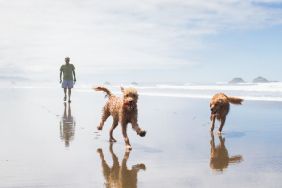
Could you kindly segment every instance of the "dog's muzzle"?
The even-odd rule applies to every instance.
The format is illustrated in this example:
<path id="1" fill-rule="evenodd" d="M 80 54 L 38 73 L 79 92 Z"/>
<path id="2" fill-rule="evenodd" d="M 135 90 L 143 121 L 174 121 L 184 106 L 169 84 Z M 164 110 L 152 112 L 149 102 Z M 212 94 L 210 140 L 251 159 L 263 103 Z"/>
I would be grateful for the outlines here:
<path id="1" fill-rule="evenodd" d="M 128 109 L 132 110 L 135 109 L 136 105 L 134 102 L 135 101 L 129 101 L 124 104 L 128 107 Z"/>
<path id="2" fill-rule="evenodd" d="M 217 109 L 215 108 L 211 108 L 211 113 L 212 115 L 216 115 L 217 113 Z"/>
<path id="3" fill-rule="evenodd" d="M 214 108 L 209 109 L 211 110 L 211 114 L 216 114 L 216 109 Z"/>

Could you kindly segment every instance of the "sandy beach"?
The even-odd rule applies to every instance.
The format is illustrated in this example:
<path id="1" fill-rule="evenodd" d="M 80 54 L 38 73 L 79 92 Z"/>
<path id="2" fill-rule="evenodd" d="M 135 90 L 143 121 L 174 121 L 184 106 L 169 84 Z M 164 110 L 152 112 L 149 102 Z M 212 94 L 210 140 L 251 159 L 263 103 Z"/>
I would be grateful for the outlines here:
<path id="1" fill-rule="evenodd" d="M 130 153 L 126 153 L 120 127 L 115 130 L 114 134 L 118 142 L 111 145 L 108 141 L 108 132 L 112 119 L 108 119 L 102 132 L 95 130 L 100 118 L 102 107 L 105 101 L 104 94 L 88 90 L 84 92 L 74 90 L 72 103 L 64 105 L 62 90 L 57 88 L 33 89 L 29 88 L 7 89 L 2 88 L 0 94 L 1 98 L 0 153 L 0 188 L 29 187 L 88 188 L 93 187 L 159 188 L 184 187 L 237 187 L 282 187 L 282 152 L 280 144 L 282 143 L 282 125 L 281 102 L 251 101 L 245 101 L 243 106 L 232 106 L 225 125 L 223 136 L 211 135 L 209 131 L 209 99 L 149 96 L 141 95 L 139 102 L 139 125 L 146 130 L 147 134 L 145 138 L 138 137 L 132 129 L 127 129 L 133 149 Z"/>
<path id="2" fill-rule="evenodd" d="M 0 0 L 0 188 L 282 188 L 282 47 L 282 0 L 113 0 Z M 132 149 L 129 153 L 126 149 L 120 124 L 114 131 L 115 144 L 109 143 L 109 129 L 113 124 L 111 116 L 106 122 L 101 132 L 97 130 L 106 100 L 105 93 L 93 91 L 92 87 L 105 86 L 113 93 L 121 96 L 121 87 L 134 87 L 138 92 L 138 124 L 146 133 L 134 126 L 139 135 L 128 125 L 127 132 Z M 210 100 L 217 92 L 244 99 L 243 105 L 231 105 L 225 124 L 222 135 L 217 135 L 220 122 L 216 121 L 214 133 L 210 133 Z M 124 103 L 130 110 L 135 110 L 135 103 L 136 96 L 132 89 Z M 63 87 L 67 96 L 72 87 L 72 103 L 64 103 Z M 129 115 L 135 126 L 135 111 Z M 214 117 L 220 113 L 213 107 Z"/>

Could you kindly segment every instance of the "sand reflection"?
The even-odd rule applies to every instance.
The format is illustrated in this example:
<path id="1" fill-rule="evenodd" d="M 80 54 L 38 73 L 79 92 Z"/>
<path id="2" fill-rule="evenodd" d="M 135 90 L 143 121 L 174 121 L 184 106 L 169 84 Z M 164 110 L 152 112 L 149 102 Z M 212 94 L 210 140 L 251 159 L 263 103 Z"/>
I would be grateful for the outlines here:
<path id="1" fill-rule="evenodd" d="M 103 173 L 105 180 L 105 184 L 107 188 L 136 188 L 137 186 L 137 175 L 140 169 L 145 170 L 146 166 L 145 165 L 141 163 L 139 164 L 133 165 L 131 169 L 128 169 L 127 165 L 127 161 L 129 157 L 130 153 L 131 152 L 125 152 L 125 153 L 122 161 L 120 165 L 118 158 L 113 151 L 113 144 L 110 144 L 109 150 L 113 161 L 113 163 L 112 167 L 109 166 L 104 157 L 104 155 L 102 149 L 97 149 L 97 151 L 100 157 L 102 163 Z"/>
<path id="2" fill-rule="evenodd" d="M 214 135 L 215 134 L 211 133 L 211 139 L 210 143 L 211 147 L 210 166 L 213 169 L 217 171 L 222 171 L 227 168 L 228 168 L 229 164 L 236 163 L 240 163 L 243 159 L 241 155 L 236 155 L 229 157 L 228 151 L 226 147 L 225 146 L 225 138 L 222 137 L 222 135 L 218 135 L 219 143 L 217 146 L 215 144 Z"/>
<path id="3" fill-rule="evenodd" d="M 65 142 L 65 146 L 68 147 L 69 147 L 70 143 L 74 138 L 75 130 L 75 122 L 74 118 L 71 113 L 71 107 L 70 103 L 64 103 L 64 110 L 63 115 L 60 122 L 60 138 Z"/>

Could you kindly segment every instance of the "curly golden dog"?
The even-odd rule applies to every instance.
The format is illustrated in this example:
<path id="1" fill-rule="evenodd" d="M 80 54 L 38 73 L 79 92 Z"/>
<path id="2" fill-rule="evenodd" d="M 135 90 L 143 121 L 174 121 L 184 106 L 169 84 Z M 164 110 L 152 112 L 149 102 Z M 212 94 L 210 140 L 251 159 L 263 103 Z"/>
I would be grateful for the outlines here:
<path id="1" fill-rule="evenodd" d="M 219 120 L 220 122 L 220 126 L 218 131 L 220 134 L 222 130 L 228 113 L 230 108 L 230 103 L 233 104 L 240 105 L 243 101 L 244 100 L 236 97 L 230 97 L 226 95 L 223 93 L 218 93 L 213 96 L 210 102 L 210 106 L 211 114 L 210 118 L 211 120 L 211 126 L 210 130 L 213 131 L 214 129 L 215 119 Z"/>
<path id="2" fill-rule="evenodd" d="M 97 91 L 103 91 L 107 94 L 108 100 L 104 106 L 101 121 L 98 127 L 97 128 L 98 130 L 102 130 L 104 123 L 110 115 L 111 116 L 113 117 L 113 122 L 112 126 L 110 130 L 110 136 L 109 141 L 112 142 L 116 142 L 116 140 L 113 136 L 113 132 L 116 127 L 117 127 L 118 123 L 120 123 L 122 128 L 122 132 L 126 146 L 127 149 L 131 150 L 132 148 L 130 144 L 129 139 L 127 135 L 127 124 L 130 123 L 132 124 L 132 128 L 136 131 L 139 136 L 143 137 L 146 135 L 146 131 L 142 130 L 139 126 L 137 120 L 138 111 L 137 110 L 137 106 L 138 94 L 136 89 L 132 88 L 126 88 L 121 87 L 121 90 L 123 94 L 122 98 L 116 96 L 110 92 L 107 88 L 103 87 L 95 87 L 97 88 L 93 88 Z"/>

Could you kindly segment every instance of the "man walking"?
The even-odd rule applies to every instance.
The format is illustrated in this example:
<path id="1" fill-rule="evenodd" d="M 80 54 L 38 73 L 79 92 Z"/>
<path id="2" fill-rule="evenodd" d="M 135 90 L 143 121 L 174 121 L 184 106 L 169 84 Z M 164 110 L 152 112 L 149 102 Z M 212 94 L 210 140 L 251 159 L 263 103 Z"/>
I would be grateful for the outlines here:
<path id="1" fill-rule="evenodd" d="M 74 84 L 76 81 L 75 69 L 74 65 L 69 63 L 71 58 L 67 57 L 65 59 L 65 64 L 62 65 L 60 69 L 60 83 L 62 83 L 62 87 L 64 90 L 64 101 L 66 101 L 67 99 L 67 91 L 68 89 L 68 102 L 71 102 L 70 98 L 71 96 L 71 89 L 72 89 Z M 62 73 L 63 75 L 63 83 L 62 80 Z"/>

